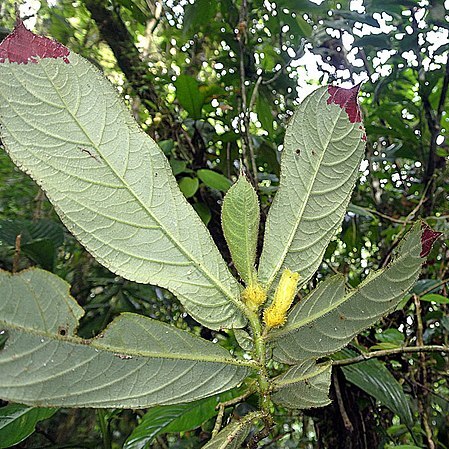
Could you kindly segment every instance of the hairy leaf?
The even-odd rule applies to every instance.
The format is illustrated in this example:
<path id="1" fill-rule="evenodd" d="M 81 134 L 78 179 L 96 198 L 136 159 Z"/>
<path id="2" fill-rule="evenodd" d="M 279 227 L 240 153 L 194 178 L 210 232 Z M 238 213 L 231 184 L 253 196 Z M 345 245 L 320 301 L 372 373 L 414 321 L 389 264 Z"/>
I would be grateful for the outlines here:
<path id="1" fill-rule="evenodd" d="M 257 246 L 260 215 L 258 198 L 254 188 L 244 176 L 240 176 L 238 180 L 231 188 L 226 195 L 223 201 L 222 212 L 222 224 L 224 235 L 232 256 L 233 261 L 237 270 L 241 277 L 247 285 L 255 283 L 255 262 Z"/>
<path id="2" fill-rule="evenodd" d="M 288 125 L 282 154 L 280 186 L 268 214 L 264 244 L 259 267 L 259 280 L 269 289 L 285 268 L 300 273 L 302 277 L 301 283 L 305 283 L 316 271 L 322 259 L 325 249 L 338 228 L 346 210 L 357 175 L 359 166 L 365 148 L 364 133 L 356 97 L 359 88 L 348 89 L 321 87 L 307 97 L 298 109 Z"/>
<path id="3" fill-rule="evenodd" d="M 179 190 L 165 156 L 152 139 L 141 131 L 109 82 L 88 62 L 54 41 L 33 35 L 21 24 L 0 46 L 0 106 L 1 138 L 13 161 L 36 180 L 46 192 L 67 227 L 93 255 L 100 262 L 112 271 L 130 280 L 158 285 L 172 291 L 196 320 L 213 329 L 244 326 L 245 321 L 239 309 L 245 306 L 238 299 L 239 289 L 203 223 Z"/>
<path id="4" fill-rule="evenodd" d="M 8 404 L 7 406 L 0 408 L 0 448 L 7 448 L 16 445 L 33 433 L 38 422 L 50 418 L 58 410 L 49 408 L 34 408 L 20 404 Z"/>
<path id="5" fill-rule="evenodd" d="M 306 361 L 298 365 L 292 367 L 285 373 L 274 379 L 273 383 L 275 392 L 272 397 L 274 402 L 285 407 L 295 409 L 305 409 L 324 406 L 330 403 L 328 395 L 331 381 L 331 372 L 332 368 L 330 364 L 317 365 L 314 361 Z"/>
<path id="6" fill-rule="evenodd" d="M 274 356 L 285 363 L 294 363 L 300 360 L 322 357 L 337 351 L 351 341 L 353 337 L 393 309 L 413 286 L 419 275 L 423 260 L 420 256 L 422 249 L 422 234 L 421 223 L 418 221 L 399 244 L 395 256 L 390 264 L 385 268 L 372 273 L 356 288 L 345 294 L 343 275 L 338 275 L 330 278 L 323 282 L 301 302 L 294 307 L 289 315 L 286 326 L 271 333 L 268 338 L 273 340 Z"/>
<path id="7" fill-rule="evenodd" d="M 11 401 L 40 406 L 146 408 L 152 406 L 192 401 L 225 391 L 238 385 L 248 373 L 248 363 L 232 359 L 227 351 L 219 346 L 173 327 L 139 315 L 126 313 L 116 318 L 99 337 L 91 340 L 83 340 L 74 334 L 83 311 L 69 295 L 69 285 L 50 273 L 37 269 L 32 269 L 13 275 L 0 270 L 0 328 L 7 331 L 8 339 L 0 353 L 0 364 L 2 368 L 0 379 L 0 398 Z"/>

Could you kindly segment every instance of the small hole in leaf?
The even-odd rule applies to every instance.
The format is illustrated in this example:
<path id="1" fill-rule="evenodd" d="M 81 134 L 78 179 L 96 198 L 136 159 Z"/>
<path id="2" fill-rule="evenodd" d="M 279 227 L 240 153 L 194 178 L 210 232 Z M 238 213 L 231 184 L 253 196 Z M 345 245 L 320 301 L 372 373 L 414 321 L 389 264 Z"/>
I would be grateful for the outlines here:
<path id="1" fill-rule="evenodd" d="M 300 155 L 301 151 L 300 149 L 296 149 L 296 154 L 299 155 Z"/>
<path id="2" fill-rule="evenodd" d="M 4 349 L 6 343 L 9 337 L 8 331 L 3 329 L 0 329 L 0 351 Z"/>
<path id="3" fill-rule="evenodd" d="M 63 337 L 67 335 L 67 328 L 63 326 L 60 326 L 58 329 L 58 334 Z"/>

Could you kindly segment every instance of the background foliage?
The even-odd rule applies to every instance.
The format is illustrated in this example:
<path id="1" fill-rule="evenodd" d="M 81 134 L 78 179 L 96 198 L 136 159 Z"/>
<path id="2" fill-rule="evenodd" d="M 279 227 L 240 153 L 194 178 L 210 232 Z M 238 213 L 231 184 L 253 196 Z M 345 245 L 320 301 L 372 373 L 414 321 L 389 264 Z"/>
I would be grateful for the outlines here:
<path id="1" fill-rule="evenodd" d="M 360 349 L 390 349 L 413 344 L 449 344 L 448 260 L 449 176 L 448 168 L 449 2 L 440 0 L 350 0 L 313 2 L 309 0 L 223 0 L 167 1 L 135 0 L 24 1 L 20 12 L 39 33 L 50 35 L 96 64 L 113 82 L 146 132 L 163 147 L 182 191 L 205 222 L 221 251 L 229 258 L 220 223 L 221 200 L 244 164 L 260 195 L 262 225 L 278 184 L 280 151 L 286 123 L 301 98 L 314 87 L 329 82 L 352 84 L 362 82 L 361 102 L 367 131 L 367 149 L 351 204 L 338 236 L 332 241 L 320 270 L 307 287 L 314 286 L 323 276 L 343 272 L 354 287 L 370 272 L 386 264 L 399 238 L 415 218 L 423 216 L 433 228 L 444 233 L 432 252 L 412 293 L 406 296 L 397 311 L 354 340 L 350 349 L 339 354 L 341 358 L 356 355 Z M 269 448 L 335 448 L 449 448 L 449 390 L 448 361 L 440 353 L 401 354 L 336 369 L 333 376 L 332 405 L 298 414 L 280 409 L 276 411 L 277 427 L 260 445 Z M 36 265 L 53 271 L 72 285 L 72 294 L 87 311 L 78 334 L 87 338 L 97 334 L 120 312 L 130 311 L 153 317 L 219 342 L 226 348 L 239 351 L 234 334 L 206 330 L 184 313 L 177 301 L 167 291 L 126 281 L 100 267 L 63 227 L 39 188 L 15 168 L 4 152 L 0 152 L 0 268 L 11 270 Z M 148 411 L 41 410 L 10 404 L 0 408 L 0 448 L 19 443 L 16 447 L 199 448 L 210 437 L 216 416 L 215 403 L 239 396 L 236 390 L 215 401 L 202 400 L 188 406 L 159 407 Z M 0 4 L 0 34 L 7 35 L 14 23 L 14 2 L 7 0 Z M 252 396 L 238 403 L 232 414 L 242 415 L 255 408 Z M 23 235 L 20 258 L 14 251 L 17 233 Z"/>

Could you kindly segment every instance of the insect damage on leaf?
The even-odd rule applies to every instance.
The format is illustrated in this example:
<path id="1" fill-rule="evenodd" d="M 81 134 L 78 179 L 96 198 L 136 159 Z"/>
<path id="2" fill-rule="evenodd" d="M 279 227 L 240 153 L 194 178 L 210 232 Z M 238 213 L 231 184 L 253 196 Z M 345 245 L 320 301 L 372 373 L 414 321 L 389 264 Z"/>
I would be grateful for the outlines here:
<path id="1" fill-rule="evenodd" d="M 360 85 L 357 85 L 349 89 L 343 88 L 336 86 L 329 85 L 328 88 L 329 97 L 327 100 L 327 104 L 336 104 L 345 110 L 351 123 L 361 122 L 362 120 L 361 111 L 357 99 L 358 93 L 360 89 Z"/>
<path id="2" fill-rule="evenodd" d="M 28 64 L 28 62 L 37 63 L 39 58 L 62 58 L 65 63 L 69 63 L 68 55 L 70 54 L 69 49 L 56 41 L 43 36 L 36 35 L 27 29 L 21 20 L 20 20 L 12 32 L 0 44 L 0 64 L 8 61 L 11 63 Z"/>
<path id="3" fill-rule="evenodd" d="M 423 230 L 421 238 L 422 252 L 421 250 L 420 257 L 422 258 L 426 257 L 431 252 L 432 246 L 436 239 L 442 235 L 442 232 L 435 231 L 430 228 L 427 224 L 423 223 L 422 228 Z"/>

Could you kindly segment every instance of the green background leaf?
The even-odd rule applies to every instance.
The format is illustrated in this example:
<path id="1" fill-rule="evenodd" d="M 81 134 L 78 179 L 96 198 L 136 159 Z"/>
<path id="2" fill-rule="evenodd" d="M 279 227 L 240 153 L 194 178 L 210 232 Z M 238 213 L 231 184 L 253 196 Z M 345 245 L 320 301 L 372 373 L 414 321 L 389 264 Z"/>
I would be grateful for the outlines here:
<path id="1" fill-rule="evenodd" d="M 143 449 L 146 445 L 150 444 L 157 435 L 164 433 L 172 433 L 183 432 L 197 428 L 202 424 L 211 418 L 217 415 L 218 411 L 215 407 L 220 403 L 231 399 L 242 393 L 240 390 L 232 390 L 221 395 L 183 404 L 156 407 L 148 411 L 142 418 L 138 425 L 126 441 L 124 445 L 124 449 Z"/>
<path id="2" fill-rule="evenodd" d="M 208 169 L 201 169 L 197 171 L 197 175 L 204 184 L 209 187 L 218 190 L 225 192 L 231 187 L 232 183 L 228 178 L 221 174 Z"/>
<path id="3" fill-rule="evenodd" d="M 7 448 L 16 445 L 25 439 L 34 432 L 37 423 L 41 421 L 49 418 L 55 414 L 57 410 L 55 409 L 41 408 L 34 408 L 20 404 L 9 404 L 0 408 L 0 448 Z"/>
<path id="4" fill-rule="evenodd" d="M 410 428 L 413 426 L 414 422 L 413 416 L 409 401 L 404 392 L 402 387 L 392 374 L 388 370 L 383 363 L 378 360 L 372 359 L 358 363 L 341 367 L 347 380 L 355 385 L 373 397 L 402 419 L 400 420 Z M 356 352 L 345 349 L 334 358 L 341 359 L 357 356 Z"/>
<path id="5" fill-rule="evenodd" d="M 196 79 L 188 75 L 182 75 L 178 76 L 175 82 L 176 92 L 176 97 L 181 106 L 186 110 L 193 119 L 197 119 L 201 118 L 202 107 L 204 102 L 204 98 L 199 89 L 199 85 Z"/>

